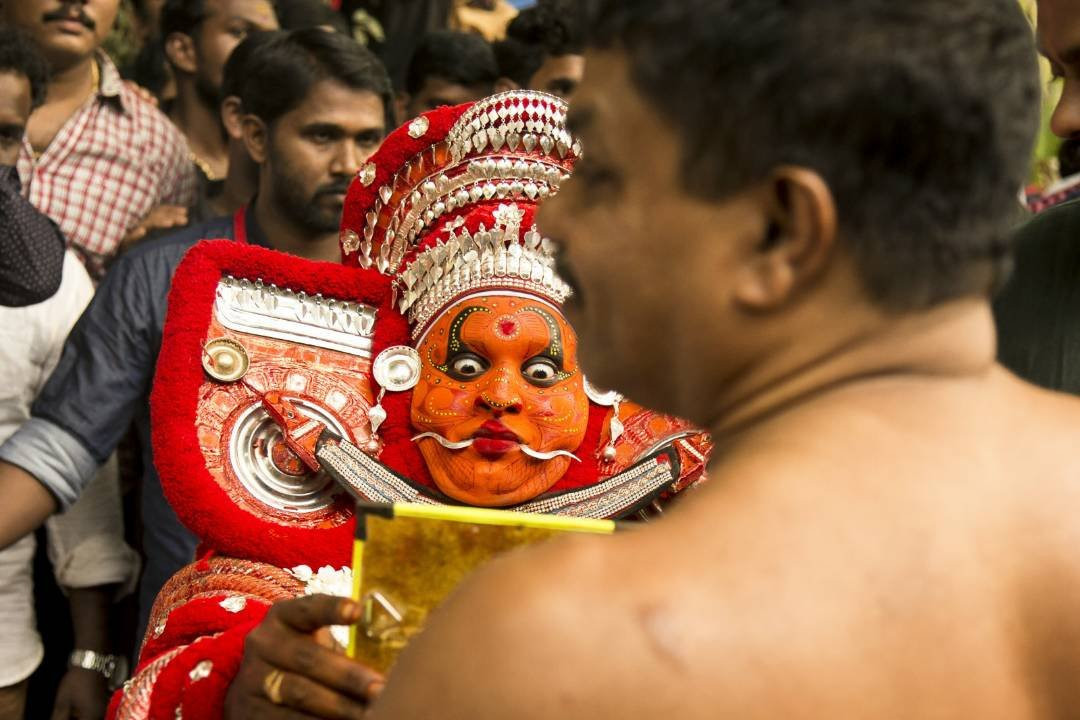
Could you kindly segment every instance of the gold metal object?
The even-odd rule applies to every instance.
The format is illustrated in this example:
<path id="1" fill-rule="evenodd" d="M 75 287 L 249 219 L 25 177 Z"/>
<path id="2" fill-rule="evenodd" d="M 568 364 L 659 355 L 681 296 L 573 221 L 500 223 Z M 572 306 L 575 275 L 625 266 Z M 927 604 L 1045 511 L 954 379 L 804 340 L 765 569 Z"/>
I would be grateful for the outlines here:
<path id="1" fill-rule="evenodd" d="M 354 596 L 364 609 L 350 644 L 350 656 L 381 672 L 387 672 L 409 640 L 421 631 L 428 616 L 472 571 L 497 556 L 517 547 L 542 542 L 568 532 L 609 534 L 615 531 L 615 522 L 464 507 L 397 504 L 380 506 L 359 506 L 357 513 L 358 538 L 354 550 Z"/>
<path id="2" fill-rule="evenodd" d="M 239 380 L 246 374 L 250 364 L 249 356 L 243 345 L 232 339 L 221 337 L 209 341 L 205 344 L 202 359 L 204 369 L 210 377 L 218 381 L 227 383 Z"/>
<path id="3" fill-rule="evenodd" d="M 275 705 L 280 705 L 284 702 L 281 692 L 281 688 L 284 678 L 284 672 L 275 668 L 266 675 L 263 681 L 263 689 L 268 699 Z"/>

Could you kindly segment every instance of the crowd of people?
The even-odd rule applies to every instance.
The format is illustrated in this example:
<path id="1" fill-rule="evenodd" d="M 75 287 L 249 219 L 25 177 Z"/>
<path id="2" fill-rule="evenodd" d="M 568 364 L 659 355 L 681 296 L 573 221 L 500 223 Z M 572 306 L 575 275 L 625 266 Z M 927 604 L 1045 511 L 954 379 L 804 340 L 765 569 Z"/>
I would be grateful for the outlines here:
<path id="1" fill-rule="evenodd" d="M 0 718 L 252 718 L 901 717 L 1070 718 L 1080 707 L 1076 612 L 1080 487 L 1071 438 L 1080 394 L 1075 179 L 1080 126 L 1080 11 L 1065 0 L 1038 0 L 1035 29 L 1015 0 L 834 0 L 141 0 L 0 0 L 0 358 L 6 373 L 0 422 Z M 634 532 L 546 544 L 492 564 L 459 590 L 385 676 L 343 655 L 326 628 L 358 622 L 360 605 L 316 592 L 298 567 L 347 567 L 352 515 L 324 485 L 327 476 L 359 499 L 473 506 L 647 521 Z M 1040 119 L 1039 53 L 1062 90 L 1049 125 L 1062 140 L 1060 183 L 1026 191 Z M 281 439 L 252 450 L 234 439 L 258 409 L 249 437 Z"/>

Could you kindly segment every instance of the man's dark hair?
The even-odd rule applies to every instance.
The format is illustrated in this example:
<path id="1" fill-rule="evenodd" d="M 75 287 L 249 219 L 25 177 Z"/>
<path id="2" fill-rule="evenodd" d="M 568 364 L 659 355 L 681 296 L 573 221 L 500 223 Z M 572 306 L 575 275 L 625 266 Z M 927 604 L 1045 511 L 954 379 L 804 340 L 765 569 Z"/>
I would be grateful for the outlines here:
<path id="1" fill-rule="evenodd" d="M 508 25 L 506 39 L 495 44 L 494 48 L 498 63 L 500 74 L 522 87 L 526 87 L 548 58 L 569 55 L 579 55 L 584 52 L 585 40 L 580 2 L 576 0 L 543 0 L 536 5 L 522 11 Z"/>
<path id="2" fill-rule="evenodd" d="M 406 75 L 406 91 L 411 94 L 419 92 L 429 78 L 437 78 L 469 88 L 484 87 L 489 94 L 499 74 L 492 48 L 482 37 L 473 34 L 451 31 L 437 31 L 428 34 L 421 40 L 410 60 Z"/>
<path id="3" fill-rule="evenodd" d="M 283 30 L 294 30 L 325 26 L 331 27 L 337 32 L 349 34 L 349 26 L 345 19 L 340 13 L 335 11 L 322 0 L 275 0 L 275 8 L 279 23 Z"/>
<path id="4" fill-rule="evenodd" d="M 243 82 L 248 74 L 251 59 L 257 50 L 285 34 L 281 31 L 260 31 L 250 33 L 231 52 L 223 68 L 221 95 L 223 100 L 227 97 L 241 95 Z"/>
<path id="5" fill-rule="evenodd" d="M 160 13 L 160 38 L 165 39 L 174 33 L 178 33 L 194 37 L 195 32 L 207 16 L 205 0 L 165 0 Z"/>
<path id="6" fill-rule="evenodd" d="M 269 125 L 301 104 L 316 84 L 324 80 L 332 79 L 352 89 L 370 91 L 382 99 L 386 113 L 387 128 L 394 127 L 392 92 L 389 78 L 383 65 L 371 52 L 346 35 L 315 28 L 309 28 L 280 34 L 254 51 L 248 61 L 248 71 L 240 85 L 239 93 L 246 112 L 254 114 Z"/>
<path id="7" fill-rule="evenodd" d="M 800 165 L 817 171 L 828 184 L 837 204 L 842 243 L 851 251 L 868 292 L 881 306 L 899 311 L 924 308 L 952 298 L 986 292 L 993 281 L 1000 281 L 1010 263 L 1009 228 L 1018 213 L 1017 194 L 1026 176 L 1038 119 L 1040 97 L 1032 33 L 1015 0 L 686 0 L 594 0 L 593 45 L 626 51 L 635 88 L 682 135 L 684 187 L 701 196 L 720 198 L 767 176 L 778 165 Z"/>
<path id="8" fill-rule="evenodd" d="M 31 93 L 31 109 L 37 108 L 45 102 L 48 80 L 48 66 L 39 53 L 33 41 L 21 30 L 11 27 L 0 27 L 0 72 L 12 73 L 25 76 L 29 81 Z"/>

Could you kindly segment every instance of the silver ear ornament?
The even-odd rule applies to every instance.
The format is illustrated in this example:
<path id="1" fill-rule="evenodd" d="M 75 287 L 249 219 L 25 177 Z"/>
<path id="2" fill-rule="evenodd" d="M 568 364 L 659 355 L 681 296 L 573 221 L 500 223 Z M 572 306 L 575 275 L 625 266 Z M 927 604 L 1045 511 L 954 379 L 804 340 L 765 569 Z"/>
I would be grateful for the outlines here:
<path id="1" fill-rule="evenodd" d="M 625 432 L 625 427 L 619 418 L 620 404 L 625 398 L 616 391 L 601 391 L 584 378 L 584 389 L 589 400 L 598 405 L 612 408 L 612 414 L 609 424 L 609 441 L 601 453 L 601 459 L 606 463 L 614 462 L 617 457 L 616 443 Z"/>
<path id="2" fill-rule="evenodd" d="M 372 367 L 372 375 L 379 388 L 376 403 L 368 409 L 367 414 L 370 426 L 370 438 L 365 448 L 368 453 L 376 454 L 379 450 L 378 430 L 386 419 L 387 414 L 381 403 L 387 391 L 394 392 L 403 392 L 413 389 L 420 379 L 421 363 L 419 353 L 412 347 L 399 345 L 390 347 L 382 351 L 376 358 Z"/>

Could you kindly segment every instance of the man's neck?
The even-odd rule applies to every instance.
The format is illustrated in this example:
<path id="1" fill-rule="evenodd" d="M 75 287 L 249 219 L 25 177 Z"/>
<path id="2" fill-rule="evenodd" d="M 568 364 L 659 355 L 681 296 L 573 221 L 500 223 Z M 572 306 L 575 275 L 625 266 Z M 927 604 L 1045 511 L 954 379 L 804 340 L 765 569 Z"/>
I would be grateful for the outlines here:
<path id="1" fill-rule="evenodd" d="M 100 83 L 95 57 L 92 55 L 71 65 L 59 68 L 53 65 L 47 91 L 46 103 L 34 111 L 28 124 L 27 136 L 36 154 L 44 152 L 65 124 L 87 101 L 95 91 L 95 79 Z"/>
<path id="2" fill-rule="evenodd" d="M 220 128 L 220 120 L 217 109 L 206 105 L 191 81 L 178 83 L 177 95 L 169 111 L 169 117 L 185 137 L 190 150 L 200 163 L 207 167 L 200 168 L 213 179 L 225 177 L 228 169 L 228 146 Z"/>
<path id="3" fill-rule="evenodd" d="M 334 262 L 340 262 L 340 252 L 337 232 L 318 235 L 313 235 L 308 231 L 298 227 L 280 211 L 279 207 L 273 202 L 269 192 L 260 192 L 255 202 L 255 217 L 266 237 L 270 247 L 275 250 L 311 260 Z"/>
<path id="4" fill-rule="evenodd" d="M 840 389 L 853 387 L 864 381 L 886 379 L 917 382 L 938 379 L 969 379 L 983 376 L 995 367 L 996 339 L 993 321 L 988 302 L 980 298 L 968 298 L 947 303 L 926 312 L 890 317 L 869 312 L 857 331 L 824 330 L 812 341 L 777 349 L 730 381 L 713 414 L 709 427 L 717 438 L 728 437 L 759 426 L 791 409 Z M 828 321 L 823 317 L 818 327 L 828 328 Z"/>
<path id="5" fill-rule="evenodd" d="M 228 157 L 229 169 L 225 177 L 220 193 L 210 200 L 210 206 L 215 215 L 231 215 L 239 208 L 251 202 L 258 184 L 257 170 L 251 168 L 251 162 L 242 144 L 235 141 L 229 144 L 229 153 Z"/>
<path id="6" fill-rule="evenodd" d="M 95 71 L 96 63 L 96 58 L 92 55 L 62 69 L 52 68 L 48 86 L 47 104 L 59 104 L 76 103 L 80 104 L 86 100 L 94 90 L 95 78 L 99 74 Z"/>

